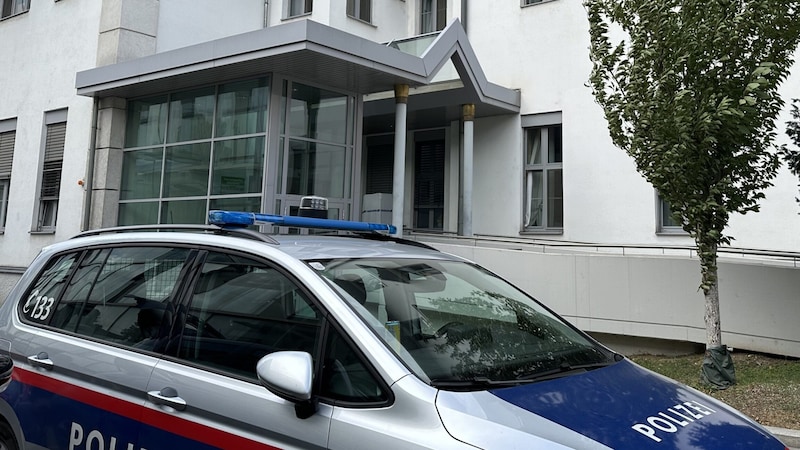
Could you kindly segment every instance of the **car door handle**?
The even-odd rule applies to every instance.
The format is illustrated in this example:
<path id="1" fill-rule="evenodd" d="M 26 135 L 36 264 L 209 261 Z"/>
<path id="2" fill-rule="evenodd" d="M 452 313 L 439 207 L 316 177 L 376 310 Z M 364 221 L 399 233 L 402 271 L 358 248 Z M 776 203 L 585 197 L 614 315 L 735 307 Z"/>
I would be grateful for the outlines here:
<path id="1" fill-rule="evenodd" d="M 149 400 L 156 404 L 169 406 L 177 410 L 181 411 L 185 409 L 187 405 L 186 401 L 179 397 L 176 389 L 170 387 L 166 387 L 158 391 L 149 391 L 148 396 Z"/>
<path id="2" fill-rule="evenodd" d="M 50 359 L 49 360 L 49 355 L 45 352 L 41 352 L 37 354 L 30 356 L 27 358 L 30 363 L 35 366 L 44 368 L 45 369 L 52 370 L 54 366 L 54 362 Z"/>

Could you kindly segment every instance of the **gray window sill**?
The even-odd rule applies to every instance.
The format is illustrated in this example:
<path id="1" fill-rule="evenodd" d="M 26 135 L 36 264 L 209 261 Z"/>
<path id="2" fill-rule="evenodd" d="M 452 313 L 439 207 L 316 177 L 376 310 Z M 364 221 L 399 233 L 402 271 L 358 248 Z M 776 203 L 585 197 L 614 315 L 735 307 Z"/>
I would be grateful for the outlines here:
<path id="1" fill-rule="evenodd" d="M 683 236 L 690 237 L 689 233 L 678 227 L 673 228 L 664 228 L 656 230 L 656 235 L 661 236 Z"/>
<path id="2" fill-rule="evenodd" d="M 29 234 L 34 235 L 51 235 L 55 234 L 55 230 L 31 230 L 29 233 Z"/>
<path id="3" fill-rule="evenodd" d="M 524 236 L 529 235 L 563 235 L 563 227 L 558 229 L 527 229 L 520 231 L 520 235 Z"/>

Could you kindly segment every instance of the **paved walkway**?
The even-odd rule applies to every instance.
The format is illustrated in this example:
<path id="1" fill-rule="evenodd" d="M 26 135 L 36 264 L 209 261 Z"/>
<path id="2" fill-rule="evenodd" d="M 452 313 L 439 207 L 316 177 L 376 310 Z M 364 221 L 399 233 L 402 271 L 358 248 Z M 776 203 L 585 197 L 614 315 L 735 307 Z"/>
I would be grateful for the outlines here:
<path id="1" fill-rule="evenodd" d="M 788 429 L 771 427 L 766 427 L 769 431 L 779 439 L 786 445 L 792 448 L 800 448 L 800 431 Z"/>

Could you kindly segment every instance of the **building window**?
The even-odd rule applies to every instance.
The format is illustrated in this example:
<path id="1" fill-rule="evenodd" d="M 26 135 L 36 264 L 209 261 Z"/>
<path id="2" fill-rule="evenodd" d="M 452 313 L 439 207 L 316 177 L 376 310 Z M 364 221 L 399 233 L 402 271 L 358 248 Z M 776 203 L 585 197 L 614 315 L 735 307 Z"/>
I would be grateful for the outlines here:
<path id="1" fill-rule="evenodd" d="M 290 18 L 312 13 L 312 0 L 287 0 L 287 6 L 286 17 Z"/>
<path id="2" fill-rule="evenodd" d="M 11 173 L 14 149 L 16 120 L 0 121 L 0 233 L 4 232 L 6 224 L 6 220 L 8 207 L 8 201 L 11 178 Z"/>
<path id="3" fill-rule="evenodd" d="M 687 234 L 679 222 L 676 221 L 673 215 L 669 203 L 665 200 L 656 192 L 657 218 L 657 233 L 662 234 Z"/>
<path id="4" fill-rule="evenodd" d="M 414 167 L 413 220 L 414 229 L 444 230 L 445 195 L 446 142 L 444 134 L 431 131 L 424 134 L 418 133 L 415 140 Z"/>
<path id="5" fill-rule="evenodd" d="M 45 232 L 51 232 L 55 231 L 59 200 L 62 168 L 64 153 L 67 122 L 67 110 L 60 110 L 47 113 L 45 118 L 46 130 L 44 155 L 41 174 L 41 181 L 39 195 L 39 207 L 36 231 Z"/>
<path id="6" fill-rule="evenodd" d="M 30 0 L 0 0 L 0 19 L 6 18 L 15 15 L 28 11 L 30 3 Z"/>
<path id="7" fill-rule="evenodd" d="M 372 0 L 347 0 L 347 15 L 349 16 L 366 22 L 371 23 L 371 6 Z"/>
<path id="8" fill-rule="evenodd" d="M 259 78 L 130 101 L 128 109 L 125 146 L 121 180 L 118 225 L 164 223 L 205 223 L 209 209 L 230 209 L 258 212 L 262 209 L 267 114 L 269 93 L 269 78 Z"/>
<path id="9" fill-rule="evenodd" d="M 524 231 L 561 231 L 563 227 L 563 190 L 562 167 L 562 125 L 551 125 L 525 128 L 525 179 L 524 183 L 525 191 L 523 223 Z"/>
<path id="10" fill-rule="evenodd" d="M 443 30 L 446 24 L 447 12 L 446 6 L 447 2 L 446 0 L 420 0 L 420 30 L 421 34 Z"/>
<path id="11" fill-rule="evenodd" d="M 521 6 L 525 7 L 526 6 L 536 5 L 539 4 L 549 2 L 555 0 L 522 0 L 522 2 Z"/>
<path id="12" fill-rule="evenodd" d="M 277 186 L 275 211 L 281 214 L 296 214 L 301 197 L 313 195 L 328 198 L 329 218 L 349 218 L 352 201 L 352 187 L 355 121 L 355 97 L 287 80 L 283 85 L 281 100 L 281 126 L 277 167 Z"/>

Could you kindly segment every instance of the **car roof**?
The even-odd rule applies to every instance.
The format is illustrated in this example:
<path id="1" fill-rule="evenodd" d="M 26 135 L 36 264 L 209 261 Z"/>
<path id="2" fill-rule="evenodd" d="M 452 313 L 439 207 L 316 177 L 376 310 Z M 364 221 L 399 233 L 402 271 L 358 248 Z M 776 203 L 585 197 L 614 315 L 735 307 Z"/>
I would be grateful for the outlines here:
<path id="1" fill-rule="evenodd" d="M 396 238 L 379 233 L 312 234 L 270 235 L 248 230 L 226 230 L 213 226 L 185 227 L 172 225 L 164 228 L 152 227 L 121 227 L 93 230 L 81 234 L 72 239 L 51 245 L 46 251 L 60 251 L 90 245 L 143 243 L 168 243 L 215 246 L 244 251 L 272 254 L 277 251 L 302 261 L 347 258 L 409 258 L 463 260 L 459 257 L 442 252 L 425 244 L 411 240 Z"/>
<path id="2" fill-rule="evenodd" d="M 272 235 L 279 243 L 279 250 L 300 260 L 348 258 L 413 258 L 458 260 L 460 258 L 442 252 L 426 245 L 412 241 L 391 239 L 381 240 L 372 239 L 368 236 L 358 235 L 347 236 L 335 235 Z"/>

